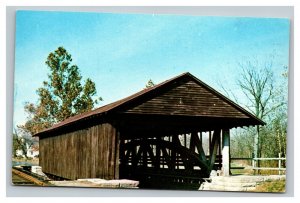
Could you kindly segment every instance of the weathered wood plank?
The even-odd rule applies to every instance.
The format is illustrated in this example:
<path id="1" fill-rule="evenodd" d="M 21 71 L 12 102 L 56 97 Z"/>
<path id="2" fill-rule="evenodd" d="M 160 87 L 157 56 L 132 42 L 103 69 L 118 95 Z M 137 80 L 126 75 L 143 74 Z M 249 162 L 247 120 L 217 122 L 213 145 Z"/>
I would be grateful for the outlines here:
<path id="1" fill-rule="evenodd" d="M 42 149 L 41 156 L 41 160 L 40 164 L 44 172 L 69 179 L 88 178 L 96 178 L 113 179 L 116 175 L 117 166 L 115 162 L 119 159 L 116 150 L 117 145 L 116 132 L 112 125 L 105 123 L 106 124 L 101 124 L 88 128 L 57 136 L 44 138 L 40 138 L 40 148 Z"/>
<path id="2" fill-rule="evenodd" d="M 155 114 L 178 115 L 200 115 L 209 116 L 232 117 L 247 118 L 247 116 L 222 99 L 205 88 L 198 85 L 194 81 L 190 80 L 191 81 L 184 82 L 173 88 L 155 97 L 149 99 L 126 111 L 131 113 L 150 114 Z"/>

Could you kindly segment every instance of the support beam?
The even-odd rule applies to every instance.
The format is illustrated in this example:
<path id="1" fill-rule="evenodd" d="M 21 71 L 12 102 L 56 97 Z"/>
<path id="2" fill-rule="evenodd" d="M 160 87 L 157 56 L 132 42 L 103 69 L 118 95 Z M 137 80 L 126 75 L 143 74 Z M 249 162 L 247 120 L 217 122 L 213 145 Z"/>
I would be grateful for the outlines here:
<path id="1" fill-rule="evenodd" d="M 212 140 L 211 144 L 210 153 L 210 169 L 213 169 L 215 163 L 217 151 L 218 150 L 218 146 L 220 142 L 220 138 L 221 134 L 220 133 L 220 129 L 218 129 L 214 131 Z"/>
<path id="2" fill-rule="evenodd" d="M 189 145 L 190 143 L 189 148 L 189 149 L 194 152 L 195 152 L 195 143 L 194 138 L 195 134 L 194 136 L 195 132 L 192 132 L 191 134 L 190 141 Z"/>
<path id="3" fill-rule="evenodd" d="M 209 131 L 208 145 L 208 154 L 210 157 L 211 153 L 210 151 L 211 147 L 211 140 L 212 142 L 211 137 L 211 131 Z"/>
<path id="4" fill-rule="evenodd" d="M 261 149 L 260 140 L 260 130 L 259 126 L 256 126 L 257 130 L 257 131 L 254 138 L 254 158 L 260 158 L 261 156 L 260 149 L 261 151 L 260 147 Z M 260 165 L 260 160 L 256 160 L 256 165 L 259 169 Z M 257 170 L 257 173 L 260 174 L 260 170 Z"/>
<path id="5" fill-rule="evenodd" d="M 123 150 L 124 152 L 125 150 L 123 148 L 124 144 L 124 140 L 123 140 L 121 145 L 121 142 L 120 137 L 120 133 L 118 130 L 114 133 L 116 133 L 116 142 L 115 151 L 116 149 L 115 157 L 115 161 L 114 159 L 115 165 L 115 170 L 114 179 L 119 179 L 119 175 L 120 169 L 119 171 L 120 159 L 120 149 L 122 148 L 121 155 L 122 157 L 124 154 Z M 120 146 L 122 145 L 122 147 Z"/>
<path id="6" fill-rule="evenodd" d="M 165 159 L 167 165 L 170 170 L 173 170 L 174 166 L 172 162 L 171 163 L 171 158 L 169 154 L 168 153 L 166 148 L 162 148 L 163 155 Z"/>
<path id="7" fill-rule="evenodd" d="M 177 160 L 177 154 L 175 150 L 171 150 L 171 160 L 174 164 L 174 169 L 178 169 L 179 167 Z M 172 135 L 171 139 L 172 143 L 176 145 L 180 145 L 180 142 L 178 138 L 178 135 Z"/>
<path id="8" fill-rule="evenodd" d="M 140 145 L 137 154 L 136 151 L 136 146 L 135 146 L 133 151 L 132 154 L 132 165 L 133 167 L 137 167 L 138 165 L 138 163 L 141 158 L 141 156 L 143 149 Z"/>
<path id="9" fill-rule="evenodd" d="M 154 150 L 156 150 L 155 155 L 156 159 L 155 160 L 155 168 L 158 169 L 159 169 L 161 164 L 160 161 L 161 163 L 160 154 L 160 150 L 159 145 L 155 145 L 156 149 Z M 156 137 L 157 140 L 161 140 L 161 138 L 160 137 Z"/>
<path id="10" fill-rule="evenodd" d="M 221 138 L 220 137 L 220 141 L 218 151 L 218 169 L 221 170 L 222 166 L 222 142 L 223 142 Z M 220 135 L 221 137 L 221 134 Z"/>
<path id="11" fill-rule="evenodd" d="M 176 146 L 182 146 L 180 141 L 179 139 L 179 135 L 173 135 L 172 140 L 173 144 Z M 178 155 L 175 150 L 172 150 L 174 155 L 175 155 L 175 164 L 176 162 L 175 167 L 177 169 L 179 169 Z"/>
<path id="12" fill-rule="evenodd" d="M 147 168 L 148 162 L 147 158 L 148 159 L 147 151 L 148 153 L 147 146 L 147 138 L 144 138 L 143 140 L 143 144 L 139 147 L 142 147 L 143 158 L 142 159 L 143 161 L 142 162 L 143 168 Z"/>
<path id="13" fill-rule="evenodd" d="M 202 142 L 203 138 L 202 140 L 203 136 L 202 138 L 202 132 L 200 132 L 200 139 L 199 137 L 200 141 L 200 145 L 202 146 Z"/>
<path id="14" fill-rule="evenodd" d="M 223 129 L 222 132 L 222 168 L 223 176 L 230 176 L 230 133 L 229 129 Z"/>
<path id="15" fill-rule="evenodd" d="M 198 134 L 197 132 L 193 132 L 191 136 L 191 144 L 192 142 L 194 147 L 192 151 L 195 152 L 195 148 L 197 148 L 198 153 L 200 156 L 200 158 L 204 161 L 202 162 L 207 162 L 206 158 L 202 145 L 202 133 L 201 135 L 201 139 L 199 139 Z"/>

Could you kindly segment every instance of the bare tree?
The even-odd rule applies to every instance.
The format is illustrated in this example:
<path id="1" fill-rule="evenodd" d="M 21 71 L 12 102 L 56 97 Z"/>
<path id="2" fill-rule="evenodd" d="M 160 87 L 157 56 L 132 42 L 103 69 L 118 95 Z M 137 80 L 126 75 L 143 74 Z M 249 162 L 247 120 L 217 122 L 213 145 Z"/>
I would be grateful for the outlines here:
<path id="1" fill-rule="evenodd" d="M 282 101 L 273 102 L 275 101 L 276 91 L 274 87 L 274 81 L 273 74 L 271 71 L 272 66 L 272 62 L 266 63 L 262 65 L 257 62 L 248 61 L 244 63 L 238 63 L 242 71 L 238 80 L 237 81 L 238 86 L 240 87 L 247 100 L 246 106 L 250 112 L 262 120 L 268 119 L 268 115 L 273 112 L 278 108 L 283 105 Z M 254 144 L 253 148 L 255 157 L 261 157 L 262 147 L 262 141 L 261 136 L 265 130 L 262 126 L 256 126 L 256 132 L 254 138 Z"/>
<path id="2" fill-rule="evenodd" d="M 287 92 L 288 88 L 288 67 L 284 65 L 284 70 L 282 74 L 281 81 L 276 91 L 276 97 L 275 97 L 273 102 L 278 104 L 282 104 L 282 105 L 274 110 L 270 115 L 272 122 L 272 127 L 271 131 L 272 131 L 276 138 L 276 156 L 279 152 L 282 156 L 286 156 L 286 138 L 287 132 L 288 114 L 287 116 L 288 108 L 288 96 Z"/>
<path id="3" fill-rule="evenodd" d="M 261 69 L 257 63 L 253 64 L 253 63 L 249 61 L 245 64 L 238 63 L 241 68 L 242 72 L 240 75 L 240 79 L 237 80 L 238 85 L 240 86 L 244 94 L 248 99 L 249 103 L 245 106 L 255 115 L 259 118 L 263 120 L 269 113 L 280 106 L 281 104 L 274 106 L 269 105 L 270 101 L 273 99 L 274 95 L 273 74 L 271 71 L 272 63 L 266 64 L 264 65 L 266 66 Z"/>

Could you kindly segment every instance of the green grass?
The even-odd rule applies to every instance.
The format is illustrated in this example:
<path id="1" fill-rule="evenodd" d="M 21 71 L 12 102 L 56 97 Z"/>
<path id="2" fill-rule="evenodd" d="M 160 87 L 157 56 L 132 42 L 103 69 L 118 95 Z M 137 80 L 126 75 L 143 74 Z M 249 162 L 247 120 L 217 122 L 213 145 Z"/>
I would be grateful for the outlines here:
<path id="1" fill-rule="evenodd" d="M 277 181 L 265 182 L 257 186 L 255 190 L 253 191 L 256 192 L 285 192 L 285 181 L 281 180 L 279 181 Z"/>

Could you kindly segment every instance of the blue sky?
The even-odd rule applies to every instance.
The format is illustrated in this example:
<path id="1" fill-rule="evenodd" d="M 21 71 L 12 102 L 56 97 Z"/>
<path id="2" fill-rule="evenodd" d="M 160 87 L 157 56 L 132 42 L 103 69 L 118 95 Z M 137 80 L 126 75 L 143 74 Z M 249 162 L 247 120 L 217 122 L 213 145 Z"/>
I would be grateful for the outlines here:
<path id="1" fill-rule="evenodd" d="M 220 82 L 225 87 L 237 92 L 234 82 L 239 74 L 238 62 L 248 60 L 257 60 L 263 63 L 272 60 L 275 77 L 279 78 L 283 70 L 283 66 L 288 66 L 289 32 L 289 19 L 262 18 L 214 17 L 187 16 L 171 15 L 90 13 L 66 12 L 56 12 L 18 11 L 16 21 L 15 83 L 14 114 L 14 124 L 23 124 L 26 118 L 23 108 L 25 101 L 36 103 L 38 98 L 35 91 L 38 87 L 42 86 L 42 81 L 47 79 L 47 69 L 45 61 L 49 53 L 62 46 L 72 55 L 74 64 L 78 65 L 83 79 L 90 78 L 96 83 L 97 92 L 104 100 L 100 106 L 125 97 L 142 89 L 150 78 L 156 83 L 161 82 L 184 72 L 190 72 L 204 82 L 218 90 Z"/>

